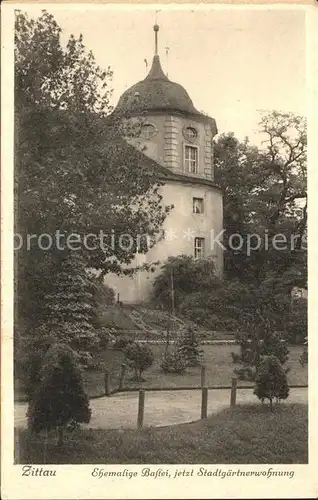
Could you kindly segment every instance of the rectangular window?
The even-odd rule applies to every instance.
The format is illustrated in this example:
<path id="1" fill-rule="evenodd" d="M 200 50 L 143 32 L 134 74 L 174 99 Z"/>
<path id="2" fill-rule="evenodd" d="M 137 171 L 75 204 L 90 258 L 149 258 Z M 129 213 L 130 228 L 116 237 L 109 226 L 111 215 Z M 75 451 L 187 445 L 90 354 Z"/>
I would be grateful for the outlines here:
<path id="1" fill-rule="evenodd" d="M 193 213 L 198 214 L 203 214 L 204 212 L 204 202 L 203 198 L 193 198 Z"/>
<path id="2" fill-rule="evenodd" d="M 184 158 L 185 168 L 187 172 L 192 173 L 197 173 L 198 171 L 198 148 L 194 146 L 192 146 L 186 145 L 185 148 L 184 153 L 185 157 Z"/>
<path id="3" fill-rule="evenodd" d="M 204 258 L 204 253 L 205 239 L 203 238 L 198 238 L 200 237 L 194 239 L 194 255 L 195 259 L 200 259 Z"/>

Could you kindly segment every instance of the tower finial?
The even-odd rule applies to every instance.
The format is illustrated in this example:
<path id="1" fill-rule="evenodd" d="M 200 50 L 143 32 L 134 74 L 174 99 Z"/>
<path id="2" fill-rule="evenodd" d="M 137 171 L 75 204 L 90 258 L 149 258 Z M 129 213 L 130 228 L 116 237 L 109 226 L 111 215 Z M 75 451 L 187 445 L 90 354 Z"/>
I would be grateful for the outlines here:
<path id="1" fill-rule="evenodd" d="M 155 33 L 155 55 L 158 55 L 158 37 L 159 25 L 157 24 L 155 24 L 153 28 Z"/>

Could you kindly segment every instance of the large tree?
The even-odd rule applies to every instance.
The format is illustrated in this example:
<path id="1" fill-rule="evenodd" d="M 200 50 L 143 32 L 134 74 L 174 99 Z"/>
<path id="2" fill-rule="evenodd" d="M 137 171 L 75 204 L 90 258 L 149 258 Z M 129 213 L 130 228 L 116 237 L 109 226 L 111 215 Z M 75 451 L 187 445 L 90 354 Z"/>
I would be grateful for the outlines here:
<path id="1" fill-rule="evenodd" d="M 307 214 L 306 169 L 306 122 L 304 118 L 292 114 L 273 112 L 261 117 L 260 130 L 263 140 L 261 148 L 253 147 L 247 139 L 241 144 L 232 134 L 222 135 L 216 144 L 215 152 L 216 170 L 216 178 L 224 191 L 224 226 L 226 230 L 225 239 L 225 270 L 229 278 L 234 277 L 246 282 L 260 283 L 274 274 L 281 286 L 284 278 L 289 291 L 295 285 L 306 286 L 306 248 Z M 227 244 L 234 233 L 239 233 L 245 243 L 239 248 L 239 238 L 232 237 L 233 246 Z M 248 239 L 252 247 L 258 245 L 258 235 L 261 240 L 260 248 L 248 251 Z M 268 240 L 268 249 L 265 245 Z"/>
<path id="2" fill-rule="evenodd" d="M 224 198 L 224 214 L 225 276 L 222 284 L 211 283 L 191 278 L 198 286 L 191 286 L 189 276 L 198 275 L 191 260 L 187 269 L 180 269 L 177 284 L 185 282 L 182 295 L 176 305 L 184 315 L 212 330 L 234 330 L 242 342 L 252 341 L 257 355 L 259 341 L 264 341 L 264 350 L 270 352 L 276 341 L 275 332 L 283 332 L 285 339 L 299 342 L 306 334 L 306 307 L 297 308 L 291 299 L 291 290 L 296 286 L 307 287 L 307 255 L 305 238 L 307 229 L 306 158 L 306 121 L 296 115 L 273 112 L 261 117 L 260 128 L 263 140 L 262 147 L 254 147 L 247 139 L 241 142 L 231 133 L 220 137 L 215 146 L 216 180 L 223 188 Z M 162 272 L 155 282 L 164 290 L 169 290 L 169 273 Z"/>
<path id="3" fill-rule="evenodd" d="M 44 296 L 50 294 L 52 281 L 60 266 L 68 237 L 73 249 L 80 251 L 87 264 L 105 274 L 110 271 L 122 272 L 124 265 L 130 263 L 137 251 L 146 252 L 148 243 L 143 239 L 137 248 L 137 234 L 148 234 L 155 241 L 169 208 L 163 205 L 159 190 L 161 184 L 154 163 L 121 139 L 121 125 L 109 119 L 112 71 L 99 68 L 92 53 L 86 51 L 81 34 L 78 39 L 72 35 L 64 47 L 61 43 L 61 30 L 51 14 L 44 10 L 38 19 L 30 19 L 22 11 L 16 14 L 15 39 L 15 181 L 16 207 L 15 231 L 20 235 L 17 239 L 16 273 L 17 317 L 33 323 L 45 319 Z M 119 245 L 118 238 L 125 233 L 128 240 Z M 30 239 L 31 234 L 42 235 L 40 245 L 37 237 Z"/>

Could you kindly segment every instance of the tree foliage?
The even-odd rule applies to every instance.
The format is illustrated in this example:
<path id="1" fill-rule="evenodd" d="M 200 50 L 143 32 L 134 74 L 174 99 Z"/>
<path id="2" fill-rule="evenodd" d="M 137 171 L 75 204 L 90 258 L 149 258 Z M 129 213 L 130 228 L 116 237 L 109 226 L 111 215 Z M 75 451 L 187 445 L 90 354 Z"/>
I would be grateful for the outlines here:
<path id="1" fill-rule="evenodd" d="M 286 329 L 288 334 L 288 338 L 291 343 L 298 344 L 302 343 L 306 340 L 308 333 L 307 300 L 306 298 L 296 298 L 292 297 L 291 311 L 287 322 L 286 323 Z"/>
<path id="2" fill-rule="evenodd" d="M 212 330 L 228 330 L 236 332 L 243 351 L 239 360 L 247 359 L 245 348 L 249 342 L 248 355 L 255 360 L 245 368 L 254 373 L 260 349 L 259 342 L 263 343 L 263 354 L 277 353 L 277 339 L 283 335 L 285 341 L 300 342 L 306 335 L 306 301 L 299 305 L 292 302 L 291 293 L 295 286 L 307 288 L 307 252 L 306 245 L 307 223 L 306 160 L 306 122 L 304 118 L 291 114 L 274 112 L 261 116 L 260 131 L 264 140 L 260 148 L 251 145 L 248 139 L 240 143 L 233 134 L 221 135 L 215 145 L 216 180 L 224 191 L 224 229 L 225 263 L 224 281 L 217 286 L 199 287 L 187 286 L 181 300 L 177 304 L 179 310 L 190 319 Z M 191 272 L 187 271 L 183 276 L 192 279 Z"/>
<path id="3" fill-rule="evenodd" d="M 196 366 L 201 364 L 203 357 L 203 351 L 200 347 L 199 337 L 196 329 L 192 327 L 187 327 L 180 335 L 177 344 L 177 349 L 181 356 L 185 358 L 187 366 L 192 367 Z"/>
<path id="4" fill-rule="evenodd" d="M 14 369 L 15 381 L 19 380 L 19 384 L 27 396 L 28 400 L 32 398 L 40 382 L 41 376 L 41 367 L 43 359 L 50 346 L 56 342 L 56 338 L 49 335 L 45 330 L 38 328 L 31 331 L 27 330 L 21 332 L 16 329 L 14 343 Z"/>
<path id="5" fill-rule="evenodd" d="M 307 288 L 307 249 L 306 245 L 307 225 L 307 180 L 306 171 L 307 149 L 306 122 L 304 118 L 292 114 L 273 111 L 262 116 L 259 130 L 263 139 L 262 146 L 258 148 L 251 145 L 247 139 L 241 143 L 231 134 L 221 136 L 216 145 L 216 177 L 224 191 L 225 247 L 225 273 L 229 286 L 225 287 L 218 298 L 206 299 L 208 306 L 216 315 L 220 309 L 219 298 L 223 298 L 224 314 L 231 316 L 236 315 L 237 326 L 233 325 L 238 332 L 242 350 L 241 361 L 246 357 L 245 348 L 247 341 L 253 345 L 251 357 L 259 357 L 259 341 L 276 355 L 277 339 L 282 333 L 285 340 L 300 342 L 306 334 L 306 302 L 299 308 L 293 306 L 291 294 L 294 287 Z M 243 244 L 236 248 L 235 233 L 240 234 Z M 238 293 L 231 294 L 235 286 Z"/>
<path id="6" fill-rule="evenodd" d="M 102 319 L 104 313 L 106 308 L 115 304 L 115 293 L 114 289 L 105 284 L 103 279 L 93 273 L 88 273 L 92 287 L 93 316 L 93 324 L 96 329 L 100 329 L 104 327 Z"/>
<path id="7" fill-rule="evenodd" d="M 154 280 L 153 291 L 154 300 L 159 302 L 164 305 L 169 309 L 171 308 L 172 294 L 173 290 L 174 304 L 177 308 L 181 305 L 183 300 L 190 294 L 200 291 L 210 290 L 219 287 L 221 282 L 215 275 L 215 266 L 213 260 L 209 259 L 196 260 L 191 256 L 182 255 L 174 257 L 169 257 L 161 268 L 160 273 Z"/>
<path id="8" fill-rule="evenodd" d="M 62 260 L 52 288 L 52 292 L 46 294 L 44 298 L 45 302 L 46 316 L 43 329 L 56 338 L 56 341 L 65 343 L 76 350 L 81 349 L 87 350 L 93 348 L 99 340 L 93 324 L 94 307 L 93 306 L 93 289 L 91 281 L 86 273 L 85 262 L 77 252 L 69 252 Z"/>
<path id="9" fill-rule="evenodd" d="M 109 67 L 105 70 L 100 68 L 96 63 L 93 53 L 85 48 L 82 34 L 77 38 L 72 34 L 64 48 L 61 42 L 61 34 L 62 30 L 55 20 L 53 15 L 44 10 L 38 19 L 29 18 L 26 14 L 20 11 L 16 14 L 15 33 L 15 77 L 16 105 L 45 108 L 50 107 L 77 112 L 85 109 L 107 114 L 112 90 L 110 84 L 112 72 Z"/>
<path id="10" fill-rule="evenodd" d="M 199 292 L 188 296 L 181 305 L 180 310 L 186 317 L 214 331 L 222 330 L 231 331 L 235 334 L 240 346 L 240 354 L 232 354 L 233 360 L 236 365 L 236 372 L 243 379 L 253 379 L 258 365 L 262 356 L 273 354 L 284 364 L 287 359 L 288 349 L 287 345 L 290 340 L 291 314 L 292 309 L 290 295 L 286 293 L 285 288 L 281 289 L 276 279 L 270 277 L 259 284 L 243 283 L 237 279 L 224 280 L 221 286 L 205 293 Z"/>
<path id="11" fill-rule="evenodd" d="M 189 267 L 176 266 L 175 291 L 177 309 L 190 319 L 212 330 L 223 330 L 238 331 L 240 337 L 245 333 L 247 338 L 256 334 L 262 339 L 267 336 L 266 331 L 281 332 L 291 341 L 302 341 L 306 327 L 306 307 L 292 307 L 291 294 L 294 287 L 307 287 L 307 254 L 306 245 L 307 223 L 306 160 L 306 122 L 304 118 L 291 114 L 274 112 L 261 116 L 260 131 L 264 140 L 261 148 L 251 145 L 248 139 L 240 143 L 233 134 L 221 135 L 215 145 L 216 180 L 223 189 L 224 197 L 224 264 L 225 270 L 223 283 L 211 282 L 198 273 L 190 259 L 186 260 Z M 172 260 L 156 281 L 157 294 L 169 305 Z M 282 246 L 276 243 L 278 238 L 284 241 Z"/>
<path id="12" fill-rule="evenodd" d="M 127 361 L 134 371 L 135 375 L 135 379 L 138 381 L 142 381 L 142 373 L 153 364 L 154 358 L 153 352 L 148 344 L 143 344 L 136 342 L 130 342 L 124 350 L 124 354 Z"/>
<path id="13" fill-rule="evenodd" d="M 99 68 L 92 53 L 86 50 L 82 37 L 71 36 L 64 47 L 61 43 L 61 30 L 51 14 L 44 11 L 38 19 L 31 19 L 24 13 L 18 12 L 16 17 L 15 40 L 15 230 L 22 238 L 23 244 L 16 254 L 15 273 L 17 305 L 16 312 L 17 323 L 23 320 L 30 328 L 46 320 L 43 297 L 51 292 L 60 259 L 69 238 L 73 238 L 72 248 L 81 253 L 87 265 L 99 270 L 101 278 L 109 271 L 121 273 L 138 252 L 145 252 L 148 247 L 144 241 L 137 249 L 136 234 L 148 234 L 155 241 L 169 208 L 164 206 L 159 191 L 162 181 L 158 179 L 155 164 L 121 138 L 120 126 L 108 117 L 112 109 L 110 103 L 112 70 Z M 123 234 L 129 234 L 133 240 L 131 247 L 118 245 L 118 237 Z M 48 234 L 41 241 L 48 249 L 39 248 L 39 241 L 35 236 L 27 246 L 28 235 L 38 235 Z M 83 238 L 91 234 L 86 246 Z M 54 244 L 47 245 L 51 236 Z"/>
<path id="14" fill-rule="evenodd" d="M 160 365 L 164 373 L 176 373 L 180 374 L 184 373 L 188 365 L 187 360 L 183 352 L 176 346 L 172 348 L 167 348 L 163 353 Z"/>
<path id="15" fill-rule="evenodd" d="M 63 444 L 63 432 L 66 427 L 70 425 L 75 425 L 79 423 L 88 423 L 91 415 L 88 398 L 84 391 L 82 376 L 76 362 L 75 354 L 69 346 L 65 344 L 53 344 L 44 356 L 41 370 L 40 383 L 29 405 L 28 417 L 29 421 L 29 426 L 32 431 L 37 433 L 43 430 L 58 429 L 58 444 Z"/>
<path id="16" fill-rule="evenodd" d="M 289 349 L 286 341 L 278 332 L 272 331 L 267 331 L 265 329 L 261 333 L 249 334 L 243 334 L 239 336 L 240 354 L 231 353 L 233 361 L 236 365 L 234 371 L 241 380 L 254 380 L 258 369 L 265 356 L 275 356 L 282 365 L 288 360 Z M 286 374 L 289 369 L 284 370 Z"/>
<path id="17" fill-rule="evenodd" d="M 254 389 L 254 393 L 260 400 L 269 399 L 271 410 L 273 409 L 272 404 L 275 397 L 277 400 L 286 399 L 289 394 L 289 388 L 286 375 L 279 360 L 276 356 L 271 355 L 264 357 L 259 366 L 256 377 L 256 384 Z"/>
<path id="18" fill-rule="evenodd" d="M 253 147 L 247 139 L 241 143 L 231 133 L 221 136 L 215 146 L 216 180 L 224 190 L 224 226 L 226 230 L 224 239 L 227 250 L 225 254 L 225 271 L 228 278 L 234 277 L 245 282 L 261 282 L 268 277 L 268 273 L 273 273 L 282 280 L 286 276 L 286 288 L 290 290 L 294 286 L 306 287 L 307 280 L 306 267 L 307 196 L 306 183 L 306 159 L 307 153 L 306 122 L 304 118 L 291 114 L 274 111 L 262 116 L 259 131 L 263 139 L 261 148 Z M 262 242 L 260 248 L 249 253 L 247 249 L 248 239 L 253 234 L 259 235 Z M 230 248 L 229 239 L 236 233 L 241 235 L 243 242 L 240 248 Z M 280 244 L 273 245 L 273 237 L 282 233 L 286 239 L 286 245 Z M 232 247 L 239 247 L 239 241 L 234 239 Z M 257 245 L 255 236 L 251 245 Z M 270 243 L 266 249 L 266 239 Z"/>

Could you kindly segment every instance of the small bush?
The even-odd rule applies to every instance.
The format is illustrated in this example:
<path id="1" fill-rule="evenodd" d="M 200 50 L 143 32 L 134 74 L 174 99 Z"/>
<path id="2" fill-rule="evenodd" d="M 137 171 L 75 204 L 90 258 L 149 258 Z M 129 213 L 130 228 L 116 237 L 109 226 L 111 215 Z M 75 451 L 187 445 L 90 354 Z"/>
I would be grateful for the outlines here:
<path id="1" fill-rule="evenodd" d="M 99 338 L 99 348 L 102 349 L 106 349 L 109 345 L 113 339 L 115 339 L 116 330 L 112 328 L 101 327 L 98 332 Z"/>
<path id="2" fill-rule="evenodd" d="M 113 345 L 113 349 L 118 350 L 125 350 L 126 347 L 133 342 L 132 340 L 126 337 L 118 337 L 115 341 Z"/>
<path id="3" fill-rule="evenodd" d="M 94 362 L 93 359 L 92 355 L 87 351 L 76 351 L 75 356 L 76 356 L 76 360 L 80 367 L 85 368 L 83 369 L 92 367 Z"/>
<path id="4" fill-rule="evenodd" d="M 256 374 L 254 393 L 259 399 L 263 401 L 267 398 L 270 402 L 271 411 L 272 409 L 272 404 L 275 397 L 277 401 L 288 398 L 289 392 L 289 388 L 286 374 L 278 358 L 274 356 L 266 356 L 261 361 Z"/>
<path id="5" fill-rule="evenodd" d="M 135 373 L 134 379 L 138 381 L 143 381 L 142 377 L 142 373 L 153 364 L 154 356 L 152 351 L 148 344 L 141 344 L 137 342 L 130 342 L 124 350 L 124 354 L 128 364 L 134 371 Z"/>
<path id="6" fill-rule="evenodd" d="M 40 372 L 43 359 L 50 346 L 56 342 L 56 338 L 48 334 L 44 328 L 38 328 L 32 332 L 32 335 L 25 335 L 15 342 L 15 348 L 18 352 L 15 358 L 15 376 L 20 379 L 29 399 L 36 390 L 40 380 Z"/>
<path id="7" fill-rule="evenodd" d="M 244 380 L 251 381 L 255 380 L 256 371 L 255 367 L 251 367 L 251 366 L 246 365 L 242 367 L 234 369 L 234 373 L 238 376 L 239 380 Z"/>
<path id="8" fill-rule="evenodd" d="M 234 372 L 238 375 L 241 380 L 255 380 L 256 371 L 263 357 L 273 356 L 277 358 L 282 365 L 288 360 L 289 349 L 286 341 L 280 332 L 269 332 L 265 337 L 260 339 L 255 336 L 245 335 L 238 334 L 237 338 L 240 345 L 240 354 L 231 353 L 233 363 L 240 366 L 235 368 Z M 287 373 L 289 369 L 285 369 L 285 373 Z"/>
<path id="9" fill-rule="evenodd" d="M 167 261 L 162 266 L 160 272 L 155 279 L 153 285 L 153 299 L 156 303 L 160 303 L 164 305 L 170 310 L 171 304 L 171 276 L 173 275 L 175 307 L 178 309 L 187 296 L 199 290 L 203 292 L 219 286 L 221 282 L 215 273 L 215 264 L 213 259 L 203 259 L 195 260 L 192 256 L 184 255 L 180 255 L 175 257 L 169 257 Z"/>
<path id="10" fill-rule="evenodd" d="M 91 353 L 87 351 L 76 351 L 76 359 L 78 364 L 81 369 L 88 370 L 94 370 L 99 369 L 101 365 L 100 362 L 96 361 Z"/>
<path id="11" fill-rule="evenodd" d="M 189 327 L 184 331 L 183 331 L 180 337 L 177 345 L 177 349 L 180 353 L 185 359 L 188 366 L 196 366 L 201 364 L 203 356 L 203 350 L 199 348 L 198 332 L 193 328 Z"/>
<path id="12" fill-rule="evenodd" d="M 282 333 L 278 332 L 274 332 L 265 339 L 260 341 L 260 356 L 272 356 L 277 357 L 281 364 L 283 364 L 288 360 L 288 356 L 289 352 L 288 345 L 286 341 L 283 337 Z"/>
<path id="13" fill-rule="evenodd" d="M 187 361 L 183 354 L 177 349 L 175 349 L 171 352 L 167 351 L 163 354 L 162 359 L 160 365 L 164 373 L 177 373 L 179 374 L 184 373 L 187 367 Z"/>

